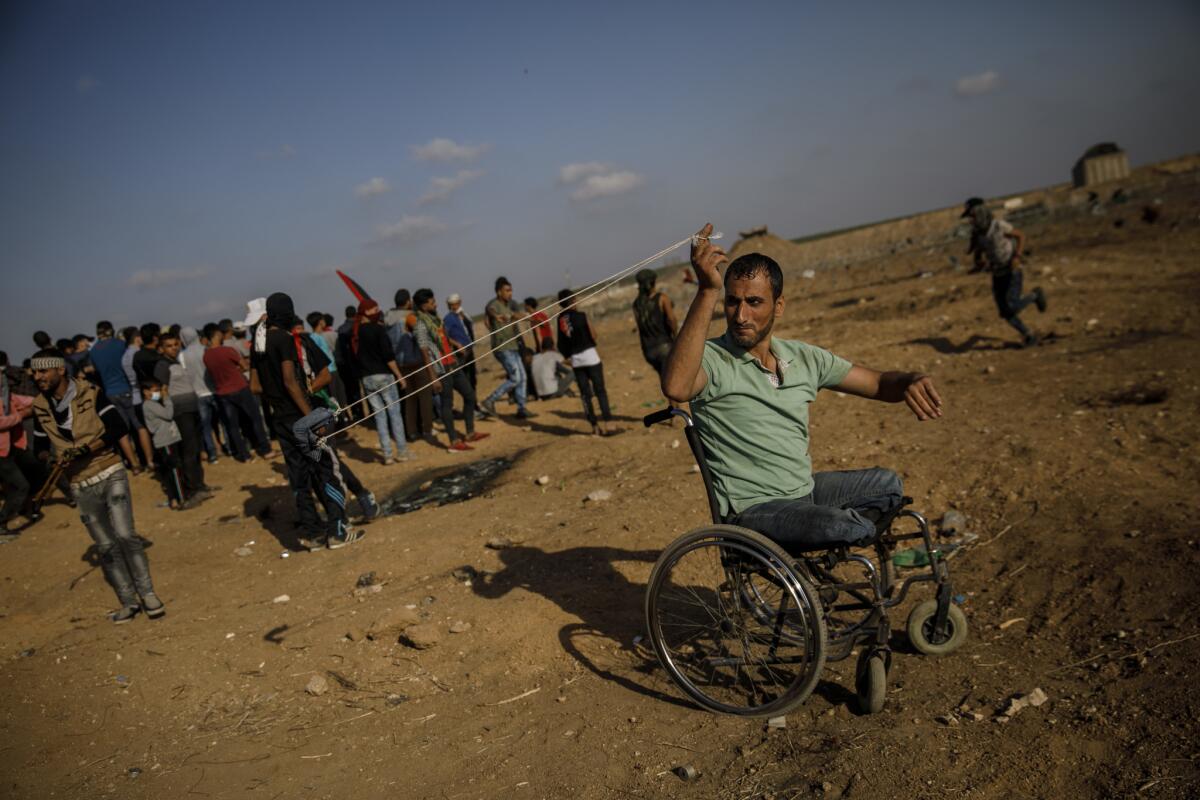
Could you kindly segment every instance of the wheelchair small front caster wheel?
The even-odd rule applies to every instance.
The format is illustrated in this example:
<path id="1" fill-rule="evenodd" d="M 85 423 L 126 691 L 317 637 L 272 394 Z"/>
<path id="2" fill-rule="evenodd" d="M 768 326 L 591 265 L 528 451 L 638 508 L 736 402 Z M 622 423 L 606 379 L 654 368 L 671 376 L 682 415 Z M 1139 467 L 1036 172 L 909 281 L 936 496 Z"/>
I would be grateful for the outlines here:
<path id="1" fill-rule="evenodd" d="M 881 711 L 885 702 L 887 671 L 884 654 L 876 651 L 864 650 L 859 657 L 856 670 L 856 686 L 858 709 L 861 714 L 874 714 Z"/>
<path id="2" fill-rule="evenodd" d="M 968 625 L 964 612 L 956 605 L 951 603 L 948 610 L 947 631 L 939 637 L 934 631 L 937 603 L 937 599 L 927 599 L 914 607 L 908 616 L 906 627 L 908 638 L 916 650 L 925 655 L 946 655 L 958 649 L 967 639 Z"/>

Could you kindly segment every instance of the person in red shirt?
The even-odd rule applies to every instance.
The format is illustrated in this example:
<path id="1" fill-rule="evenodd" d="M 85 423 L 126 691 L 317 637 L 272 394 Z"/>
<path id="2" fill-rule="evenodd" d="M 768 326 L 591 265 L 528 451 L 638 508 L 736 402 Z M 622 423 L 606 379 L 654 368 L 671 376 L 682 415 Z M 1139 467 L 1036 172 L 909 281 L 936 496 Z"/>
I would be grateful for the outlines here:
<path id="1" fill-rule="evenodd" d="M 214 390 L 221 412 L 224 416 L 234 456 L 238 461 L 244 462 L 252 459 L 243 434 L 243 425 L 247 425 L 253 434 L 255 451 L 262 457 L 271 456 L 271 446 L 266 432 L 258 402 L 252 393 L 244 374 L 248 367 L 248 359 L 240 350 L 224 344 L 224 334 L 215 326 L 206 326 L 204 333 L 209 340 L 209 345 L 204 354 L 203 360 L 214 385 Z"/>

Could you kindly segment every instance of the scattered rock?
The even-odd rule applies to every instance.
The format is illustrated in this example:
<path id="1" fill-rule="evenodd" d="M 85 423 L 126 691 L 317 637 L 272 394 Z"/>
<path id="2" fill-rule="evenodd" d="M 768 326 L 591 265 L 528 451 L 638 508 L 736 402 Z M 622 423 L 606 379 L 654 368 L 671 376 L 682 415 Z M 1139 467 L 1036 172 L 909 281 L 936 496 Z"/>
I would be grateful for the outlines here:
<path id="1" fill-rule="evenodd" d="M 983 370 L 983 374 L 995 374 L 995 367 L 992 365 L 987 365 Z"/>
<path id="2" fill-rule="evenodd" d="M 958 718 L 952 715 L 939 715 L 934 718 L 934 721 L 948 727 L 953 727 L 959 724 Z"/>
<path id="3" fill-rule="evenodd" d="M 1031 692 L 1011 698 L 1008 705 L 997 719 L 997 721 L 1007 722 L 1014 715 L 1027 707 L 1039 707 L 1048 701 L 1048 696 L 1039 688 L 1035 688 Z"/>
<path id="4" fill-rule="evenodd" d="M 366 634 L 361 627 L 352 624 L 346 632 L 346 637 L 352 642 L 358 642 L 362 641 L 366 638 Z"/>
<path id="5" fill-rule="evenodd" d="M 780 715 L 768 719 L 767 725 L 768 729 L 785 729 L 787 726 L 787 719 L 785 715 Z"/>
<path id="6" fill-rule="evenodd" d="M 290 602 L 290 596 L 286 594 L 281 594 L 273 599 L 272 603 L 278 604 L 282 604 Z"/>
<path id="7" fill-rule="evenodd" d="M 464 566 L 453 570 L 451 575 L 454 579 L 470 586 L 476 576 L 476 571 L 471 566 Z"/>
<path id="8" fill-rule="evenodd" d="M 373 640 L 391 639 L 394 641 L 407 628 L 418 623 L 420 618 L 415 609 L 401 608 L 378 618 L 367 630 L 367 636 Z"/>
<path id="9" fill-rule="evenodd" d="M 242 546 L 237 548 L 233 551 L 234 555 L 240 557 L 244 557 L 249 556 L 253 554 L 253 551 L 250 547 Z"/>
<path id="10" fill-rule="evenodd" d="M 1099 324 L 1100 320 L 1097 318 L 1092 318 L 1087 321 L 1085 325 L 1086 329 L 1090 330 L 1094 328 Z"/>
<path id="11" fill-rule="evenodd" d="M 585 502 L 599 503 L 611 499 L 612 495 L 610 491 L 605 489 L 597 489 L 589 493 L 585 498 Z"/>
<path id="12" fill-rule="evenodd" d="M 805 279 L 813 279 L 817 276 L 815 270 L 811 269 L 806 269 L 801 273 L 801 277 Z"/>
<path id="13" fill-rule="evenodd" d="M 418 487 L 420 491 L 427 491 L 432 488 L 433 484 L 432 480 L 429 480 L 422 483 Z"/>
<path id="14" fill-rule="evenodd" d="M 512 547 L 514 543 L 511 539 L 505 536 L 498 536 L 490 538 L 485 545 L 488 549 L 501 550 Z"/>
<path id="15" fill-rule="evenodd" d="M 320 696 L 326 693 L 329 689 L 329 684 L 327 679 L 322 675 L 318 674 L 314 674 L 309 680 L 305 687 L 305 691 L 310 695 L 315 696 Z"/>
<path id="16" fill-rule="evenodd" d="M 135 766 L 127 769 L 127 774 L 130 779 L 135 779 L 139 777 L 142 773 L 142 769 Z"/>
<path id="17" fill-rule="evenodd" d="M 940 523 L 941 533 L 944 535 L 950 535 L 964 531 L 967 525 L 967 517 L 962 513 L 956 510 L 949 510 L 944 513 Z"/>
<path id="18" fill-rule="evenodd" d="M 401 635 L 400 641 L 409 647 L 420 650 L 430 649 L 439 643 L 441 639 L 441 634 L 436 625 L 428 622 L 407 627 Z"/>
<path id="19" fill-rule="evenodd" d="M 375 571 L 372 571 L 361 574 L 357 577 L 356 588 L 364 588 L 379 584 Z"/>
<path id="20" fill-rule="evenodd" d="M 678 439 L 674 439 L 671 444 L 671 448 L 674 449 L 678 449 L 680 445 L 680 443 Z"/>
<path id="21" fill-rule="evenodd" d="M 461 621 L 461 620 L 453 623 L 449 628 L 449 632 L 453 634 L 459 634 L 464 633 L 470 630 L 472 626 L 469 622 Z"/>
<path id="22" fill-rule="evenodd" d="M 405 695 L 396 693 L 388 694 L 385 700 L 385 704 L 391 707 L 397 706 L 407 702 L 409 698 Z"/>
<path id="23" fill-rule="evenodd" d="M 1126 532 L 1124 537 L 1133 539 L 1135 538 L 1139 538 L 1141 534 L 1140 530 L 1135 529 Z"/>
<path id="24" fill-rule="evenodd" d="M 548 485 L 550 481 L 550 477 L 547 475 L 542 475 L 535 479 L 535 483 L 540 486 L 544 486 Z"/>

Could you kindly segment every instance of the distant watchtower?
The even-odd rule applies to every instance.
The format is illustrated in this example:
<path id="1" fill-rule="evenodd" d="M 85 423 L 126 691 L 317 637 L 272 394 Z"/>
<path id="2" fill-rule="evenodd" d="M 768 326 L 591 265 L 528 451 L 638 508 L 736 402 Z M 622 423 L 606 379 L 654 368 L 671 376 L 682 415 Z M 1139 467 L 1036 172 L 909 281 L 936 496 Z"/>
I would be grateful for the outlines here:
<path id="1" fill-rule="evenodd" d="M 1078 188 L 1090 186 L 1095 184 L 1127 178 L 1131 172 L 1126 153 L 1114 143 L 1108 142 L 1091 146 L 1074 165 L 1072 172 L 1074 186 Z"/>

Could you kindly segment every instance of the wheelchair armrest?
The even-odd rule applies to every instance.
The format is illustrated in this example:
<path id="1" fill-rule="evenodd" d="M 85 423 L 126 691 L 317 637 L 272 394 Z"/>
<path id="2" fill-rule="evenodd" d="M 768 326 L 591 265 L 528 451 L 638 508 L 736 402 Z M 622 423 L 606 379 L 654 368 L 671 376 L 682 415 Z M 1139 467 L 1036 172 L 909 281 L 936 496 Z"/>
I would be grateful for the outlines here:
<path id="1" fill-rule="evenodd" d="M 669 420 L 672 415 L 672 408 L 668 406 L 667 408 L 652 413 L 644 416 L 643 421 L 646 428 L 656 424 Z"/>

